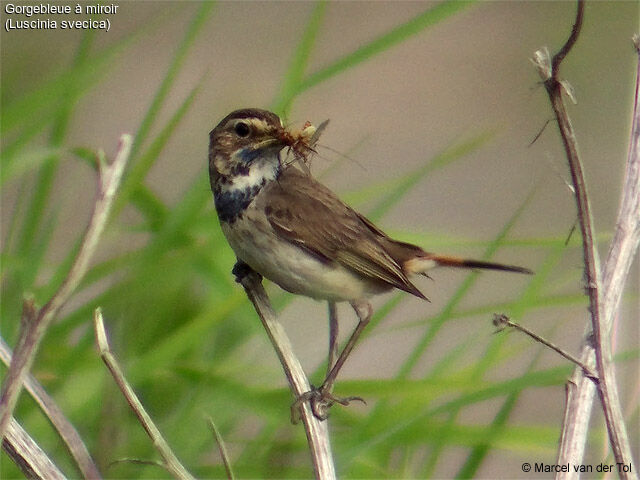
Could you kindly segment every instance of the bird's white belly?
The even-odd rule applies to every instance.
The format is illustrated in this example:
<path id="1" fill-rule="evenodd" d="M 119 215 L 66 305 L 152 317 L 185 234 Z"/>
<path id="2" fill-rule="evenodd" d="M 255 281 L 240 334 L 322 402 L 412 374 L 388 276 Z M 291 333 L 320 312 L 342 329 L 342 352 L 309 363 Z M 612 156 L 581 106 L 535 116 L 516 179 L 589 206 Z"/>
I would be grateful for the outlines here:
<path id="1" fill-rule="evenodd" d="M 260 216 L 249 208 L 242 217 L 235 221 L 232 228 L 223 222 L 222 229 L 229 243 L 239 259 L 245 262 L 254 270 L 289 292 L 304 295 L 312 298 L 336 301 L 346 301 L 364 299 L 385 289 L 378 285 L 364 279 L 336 262 L 324 262 L 301 248 L 277 236 L 266 219 L 254 218 Z"/>

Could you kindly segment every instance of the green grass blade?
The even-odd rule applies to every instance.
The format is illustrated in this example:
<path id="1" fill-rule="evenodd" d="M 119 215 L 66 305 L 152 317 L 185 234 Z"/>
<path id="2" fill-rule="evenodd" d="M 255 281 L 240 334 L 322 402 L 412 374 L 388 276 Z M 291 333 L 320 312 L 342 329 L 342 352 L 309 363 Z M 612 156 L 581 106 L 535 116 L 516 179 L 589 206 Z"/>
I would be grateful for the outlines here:
<path id="1" fill-rule="evenodd" d="M 377 204 L 370 212 L 370 216 L 374 219 L 379 219 L 392 208 L 398 200 L 399 196 L 403 195 L 421 181 L 421 179 L 434 171 L 442 168 L 454 162 L 463 158 L 470 153 L 477 150 L 491 140 L 494 136 L 494 132 L 486 132 L 475 136 L 468 140 L 447 149 L 433 158 L 431 162 L 415 170 L 402 178 L 398 188 L 389 191 L 388 195 L 381 195 Z"/>
<path id="2" fill-rule="evenodd" d="M 299 83 L 296 95 L 343 72 L 376 55 L 404 41 L 408 38 L 454 15 L 474 2 L 468 1 L 449 0 L 441 3 L 418 15 L 407 22 L 393 29 L 338 60 L 332 64 L 310 75 Z"/>
<path id="3" fill-rule="evenodd" d="M 146 220 L 146 225 L 144 228 L 150 231 L 158 231 L 168 216 L 168 208 L 160 198 L 145 185 L 138 185 L 131 195 L 131 201 Z"/>
<path id="4" fill-rule="evenodd" d="M 532 371 L 544 350 L 544 349 L 540 348 L 524 374 L 509 383 L 515 388 L 507 397 L 493 421 L 488 432 L 488 438 L 486 443 L 476 445 L 469 454 L 457 477 L 462 478 L 471 478 L 479 468 L 489 452 L 492 444 L 492 439 L 502 434 L 509 416 L 516 404 L 522 391 L 532 386 L 522 378 L 538 373 Z M 540 304 L 539 299 L 552 274 L 554 269 L 560 261 L 566 251 L 565 245 L 558 245 L 555 250 L 551 252 L 534 278 L 529 284 L 511 310 L 513 317 L 518 318 L 524 314 L 526 310 Z M 473 376 L 482 378 L 488 370 L 497 363 L 499 355 L 499 349 L 508 340 L 504 334 L 494 338 L 489 347 L 476 366 Z M 452 417 L 457 417 L 458 409 Z M 570 364 L 565 366 L 570 369 Z M 423 473 L 428 474 L 428 470 Z"/>
<path id="5" fill-rule="evenodd" d="M 190 349 L 195 342 L 201 342 L 204 336 L 211 328 L 244 303 L 245 298 L 243 292 L 237 291 L 228 296 L 226 302 L 218 302 L 203 311 L 201 315 L 193 319 L 159 343 L 151 350 L 139 358 L 132 359 L 129 371 L 132 379 L 143 378 L 145 372 L 152 368 L 158 368 L 158 365 L 171 365 L 185 351 Z"/>
<path id="6" fill-rule="evenodd" d="M 475 446 L 469 454 L 465 463 L 458 473 L 457 478 L 471 478 L 478 469 L 491 448 L 492 440 L 502 433 L 523 389 L 530 387 L 528 385 L 510 393 L 504 401 L 499 411 L 494 418 L 488 431 L 488 438 L 486 442 Z M 487 349 L 487 353 L 481 357 L 481 361 L 477 363 L 469 377 L 470 382 L 475 378 L 484 378 L 486 374 L 495 364 L 494 360 L 500 347 L 506 341 L 506 335 L 495 336 Z M 445 440 L 433 449 L 425 468 L 422 473 L 427 477 L 432 475 L 447 442 Z M 458 420 L 462 407 L 450 411 L 448 421 L 443 433 L 445 439 Z M 543 350 L 538 350 L 537 354 L 526 370 L 524 375 L 531 374 Z M 531 282 L 520 298 L 519 303 L 526 303 L 528 292 L 536 289 L 534 282 Z"/>
<path id="7" fill-rule="evenodd" d="M 469 377 L 474 368 L 463 374 L 453 375 L 449 373 L 442 376 L 429 375 L 419 379 L 403 379 L 345 380 L 341 383 L 350 391 L 356 391 L 365 395 L 377 398 L 394 397 L 408 405 L 413 404 L 418 406 L 423 416 L 433 416 L 451 412 L 458 409 L 510 394 L 527 387 L 544 387 L 560 385 L 566 380 L 567 373 L 571 373 L 572 365 L 568 365 L 550 367 L 542 370 L 528 370 L 520 376 L 515 378 L 496 381 L 487 381 L 480 379 L 469 381 Z M 439 397 L 444 395 L 454 396 L 450 399 L 434 407 L 424 407 L 428 403 L 424 399 Z M 625 360 L 634 357 L 634 352 L 626 352 Z M 349 411 L 338 410 L 345 415 L 350 415 Z M 397 415 L 405 415 L 402 411 Z"/>
<path id="8" fill-rule="evenodd" d="M 344 196 L 347 202 L 357 204 L 375 199 L 376 203 L 373 208 L 368 211 L 368 216 L 375 221 L 379 219 L 390 209 L 412 188 L 430 174 L 455 162 L 462 159 L 467 155 L 477 150 L 494 138 L 495 132 L 484 132 L 474 136 L 467 140 L 450 146 L 432 158 L 429 162 L 414 169 L 400 177 L 377 183 L 373 186 L 369 186 Z"/>
<path id="9" fill-rule="evenodd" d="M 134 161 L 129 172 L 125 174 L 118 196 L 115 201 L 111 215 L 111 219 L 116 219 L 138 188 L 144 188 L 141 184 L 142 180 L 157 159 L 157 155 L 150 154 L 155 150 L 159 153 L 169 135 L 175 128 L 193 100 L 198 88 L 194 89 L 170 121 L 163 132 L 150 148 L 149 153 L 136 162 L 137 155 L 148 136 L 152 125 L 179 73 L 190 50 L 193 46 L 198 35 L 212 12 L 215 2 L 203 2 L 191 22 L 180 45 L 175 53 L 165 76 L 155 95 L 151 104 L 137 131 L 132 149 L 131 157 Z M 148 192 L 142 192 L 135 195 L 136 205 L 144 213 L 153 215 L 165 210 L 163 206 L 157 203 L 150 209 L 150 202 L 154 196 Z M 156 228 L 160 217 L 156 216 L 148 219 L 152 228 Z"/>
<path id="10" fill-rule="evenodd" d="M 315 44 L 319 29 L 323 21 L 326 8 L 326 1 L 317 2 L 301 39 L 297 47 L 281 88 L 273 103 L 272 109 L 277 113 L 281 114 L 286 117 L 299 86 L 306 70 L 311 53 Z"/>
<path id="11" fill-rule="evenodd" d="M 38 299 L 49 299 L 56 292 L 68 274 L 68 273 L 71 268 L 76 257 L 77 253 L 80 248 L 82 240 L 84 236 L 84 232 L 82 232 L 71 245 L 65 258 L 56 268 L 51 278 L 45 287 L 39 289 Z"/>
<path id="12" fill-rule="evenodd" d="M 190 187 L 185 193 L 179 203 L 171 209 L 162 227 L 147 248 L 145 254 L 152 263 L 155 257 L 163 252 L 169 251 L 177 246 L 176 241 L 189 235 L 191 228 L 195 227 L 198 218 L 201 212 L 207 205 L 207 200 L 211 199 L 211 194 L 207 178 L 203 175 L 197 174 Z"/>
<path id="13" fill-rule="evenodd" d="M 194 44 L 198 34 L 206 22 L 215 5 L 215 2 L 202 2 L 186 32 L 181 43 L 178 48 L 163 80 L 155 95 L 151 104 L 137 131 L 131 153 L 131 157 L 135 158 L 139 150 L 146 139 L 153 123 L 165 101 L 169 91 L 173 85 L 190 50 Z"/>
<path id="14" fill-rule="evenodd" d="M 2 165 L 9 161 L 36 135 L 58 118 L 55 111 L 60 105 L 60 98 L 70 92 L 74 93 L 76 101 L 93 88 L 105 75 L 118 55 L 143 34 L 159 24 L 160 20 L 173 18 L 174 9 L 166 9 L 159 15 L 146 22 L 144 26 L 107 47 L 85 58 L 83 62 L 77 62 L 69 68 L 47 79 L 33 90 L 15 97 L 4 97 L 0 105 L 2 121 L 0 127 L 4 137 L 6 132 L 20 128 L 22 132 L 2 149 Z M 87 55 L 89 42 L 93 37 L 84 36 L 78 52 L 79 56 Z"/>
<path id="15" fill-rule="evenodd" d="M 41 223 L 42 218 L 47 208 L 60 157 L 53 154 L 50 158 L 45 159 L 38 175 L 25 218 L 26 218 L 20 237 L 19 255 L 25 256 L 29 254 Z M 66 135 L 71 114 L 76 101 L 82 93 L 82 89 L 69 85 L 63 85 L 57 105 L 57 110 L 54 115 L 56 119 L 54 123 L 50 139 L 50 146 L 55 149 L 59 148 L 62 144 Z M 87 57 L 94 35 L 88 33 L 83 35 L 72 67 L 81 67 L 87 63 Z M 28 116 L 27 112 L 21 113 Z"/>
<path id="16" fill-rule="evenodd" d="M 65 139 L 72 114 L 76 104 L 82 93 L 82 90 L 76 91 L 67 87 L 59 101 L 59 106 L 56 113 L 56 119 L 54 122 L 51 134 L 51 142 L 55 145 L 61 145 Z M 75 58 L 73 67 L 85 65 L 90 57 L 88 56 L 96 36 L 96 31 L 91 29 L 83 31 L 83 37 L 81 41 Z"/>
<path id="17" fill-rule="evenodd" d="M 2 170 L 12 168 L 18 169 L 21 168 L 13 164 L 18 162 L 15 157 L 19 155 L 22 149 L 32 145 L 30 141 L 46 127 L 52 120 L 46 116 L 43 118 L 38 118 L 36 122 L 22 125 L 23 127 L 17 136 L 10 141 L 7 142 L 0 153 L 0 167 Z M 2 130 L 1 125 L 0 130 Z"/>
<path id="18" fill-rule="evenodd" d="M 384 444 L 391 445 L 395 448 L 418 442 L 428 442 L 432 434 L 426 433 L 434 424 L 438 425 L 437 441 L 433 442 L 434 447 L 442 443 L 448 424 L 441 416 L 466 407 L 503 397 L 528 388 L 555 386 L 562 385 L 571 371 L 571 366 L 566 365 L 561 367 L 554 367 L 539 371 L 528 371 L 518 378 L 495 382 L 469 382 L 468 377 L 460 377 L 428 378 L 416 380 L 403 380 L 347 381 L 343 382 L 350 391 L 364 392 L 368 396 L 379 394 L 383 399 L 387 394 L 394 399 L 394 406 L 376 419 L 375 431 L 367 427 L 361 429 L 362 438 L 349 450 L 342 452 L 346 458 L 360 458 Z M 432 408 L 424 407 L 432 398 L 455 394 L 453 399 Z M 450 446 L 457 443 L 456 436 L 459 425 L 453 427 L 449 433 L 450 442 L 444 446 Z M 336 414 L 348 415 L 344 410 L 338 410 Z M 482 445 L 481 438 L 474 445 Z M 402 437 L 402 442 L 398 441 L 397 437 Z"/>
<path id="19" fill-rule="evenodd" d="M 10 160 L 2 160 L 2 167 L 0 171 L 0 186 L 4 186 L 8 182 L 14 181 L 34 171 L 45 167 L 48 163 L 52 162 L 61 155 L 60 149 L 55 147 L 48 147 L 38 148 L 36 147 L 3 158 L 10 158 Z"/>
<path id="20" fill-rule="evenodd" d="M 473 447 L 465 462 L 456 475 L 456 478 L 473 478 L 476 474 L 479 468 L 489 452 L 494 439 L 504 431 L 511 413 L 515 407 L 519 398 L 521 392 L 509 394 L 489 427 L 487 434 L 487 441 Z"/>
<path id="21" fill-rule="evenodd" d="M 150 192 L 145 192 L 142 186 L 144 179 L 192 104 L 203 81 L 194 87 L 161 131 L 154 139 L 149 147 L 140 157 L 130 170 L 114 204 L 112 218 L 116 217 L 136 191 L 137 202 L 144 212 L 154 216 L 147 219 L 151 225 L 157 225 L 166 212 L 166 207 Z"/>
<path id="22" fill-rule="evenodd" d="M 96 84 L 120 49 L 115 47 L 107 49 L 91 59 L 87 57 L 89 48 L 88 44 L 92 42 L 93 35 L 84 35 L 76 56 L 74 63 L 71 67 L 34 90 L 12 101 L 6 102 L 2 109 L 2 131 L 5 133 L 25 124 L 28 120 L 42 126 L 47 125 L 53 117 L 58 122 L 58 126 L 54 128 L 54 138 L 59 138 L 64 133 L 62 128 L 64 121 L 64 117 L 70 114 L 73 101 L 68 101 L 78 98 Z"/>
<path id="23" fill-rule="evenodd" d="M 419 341 L 417 345 L 403 364 L 398 373 L 399 378 L 405 378 L 413 369 L 447 319 L 449 319 L 455 309 L 475 282 L 477 278 L 478 274 L 472 271 L 467 277 L 451 298 L 450 300 L 436 317 L 431 320 L 430 325 Z M 531 199 L 535 191 L 535 187 L 524 200 L 486 250 L 482 258 L 489 259 L 497 250 L 503 240 L 521 215 Z"/>
<path id="24" fill-rule="evenodd" d="M 450 429 L 448 447 L 474 447 L 485 442 L 490 439 L 489 447 L 503 449 L 515 452 L 525 452 L 529 454 L 533 452 L 549 454 L 553 453 L 554 447 L 557 442 L 557 428 L 550 426 L 507 426 L 497 435 L 491 436 L 491 427 L 483 425 L 466 425 L 458 424 Z M 397 432 L 389 438 L 389 442 L 395 442 L 406 445 L 436 445 L 440 444 L 445 426 L 442 422 L 433 418 L 428 424 L 415 422 L 411 427 Z"/>

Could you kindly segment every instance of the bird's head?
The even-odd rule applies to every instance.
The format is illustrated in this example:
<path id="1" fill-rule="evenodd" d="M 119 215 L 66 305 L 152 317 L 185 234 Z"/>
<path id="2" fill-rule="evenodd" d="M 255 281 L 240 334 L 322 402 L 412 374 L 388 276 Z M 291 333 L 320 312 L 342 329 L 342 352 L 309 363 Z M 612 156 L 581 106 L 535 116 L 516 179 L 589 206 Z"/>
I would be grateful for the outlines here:
<path id="1" fill-rule="evenodd" d="M 210 133 L 209 156 L 209 167 L 212 185 L 219 179 L 232 179 L 238 176 L 248 176 L 252 173 L 275 178 L 281 166 L 279 153 L 287 144 L 288 135 L 277 115 L 269 111 L 257 109 L 243 109 L 234 111 L 225 117 Z"/>

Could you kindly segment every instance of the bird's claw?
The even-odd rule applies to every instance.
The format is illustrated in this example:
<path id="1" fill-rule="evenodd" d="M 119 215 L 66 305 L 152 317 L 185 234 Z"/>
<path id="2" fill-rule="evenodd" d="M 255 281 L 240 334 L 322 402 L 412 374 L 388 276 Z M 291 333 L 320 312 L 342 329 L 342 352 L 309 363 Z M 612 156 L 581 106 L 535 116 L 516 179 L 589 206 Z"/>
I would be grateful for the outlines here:
<path id="1" fill-rule="evenodd" d="M 311 390 L 304 393 L 298 397 L 291 407 L 291 420 L 294 424 L 298 422 L 300 418 L 300 409 L 303 403 L 308 401 L 315 417 L 322 421 L 328 419 L 328 409 L 336 403 L 347 407 L 352 401 L 359 401 L 366 405 L 366 401 L 361 397 L 357 396 L 341 397 L 336 396 L 326 389 L 322 387 L 316 388 L 312 386 Z"/>

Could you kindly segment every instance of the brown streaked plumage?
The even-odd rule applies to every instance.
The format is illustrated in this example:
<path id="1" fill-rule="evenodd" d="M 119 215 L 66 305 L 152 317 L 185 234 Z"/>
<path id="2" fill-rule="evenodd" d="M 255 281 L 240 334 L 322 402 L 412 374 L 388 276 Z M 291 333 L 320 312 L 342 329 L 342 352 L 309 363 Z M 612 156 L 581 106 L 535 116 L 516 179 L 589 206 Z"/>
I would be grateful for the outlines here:
<path id="1" fill-rule="evenodd" d="M 304 160 L 313 149 L 306 136 L 286 130 L 277 115 L 260 109 L 244 109 L 230 113 L 210 132 L 209 165 L 211 186 L 223 232 L 239 260 L 288 291 L 331 302 L 350 301 L 361 321 L 319 390 L 308 395 L 314 402 L 314 412 L 322 417 L 322 406 L 337 400 L 330 395 L 333 381 L 371 315 L 368 297 L 395 288 L 408 292 L 420 298 L 427 299 L 410 280 L 411 275 L 422 274 L 434 267 L 479 268 L 524 273 L 533 273 L 524 267 L 438 255 L 427 252 L 417 246 L 392 239 L 366 218 L 345 204 L 331 191 L 308 174 L 281 162 L 280 151 L 288 146 L 296 157 Z M 335 339 L 332 335 L 329 350 L 335 349 Z"/>

